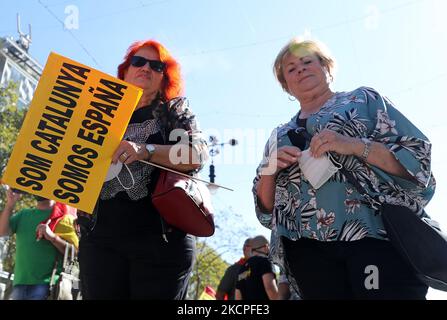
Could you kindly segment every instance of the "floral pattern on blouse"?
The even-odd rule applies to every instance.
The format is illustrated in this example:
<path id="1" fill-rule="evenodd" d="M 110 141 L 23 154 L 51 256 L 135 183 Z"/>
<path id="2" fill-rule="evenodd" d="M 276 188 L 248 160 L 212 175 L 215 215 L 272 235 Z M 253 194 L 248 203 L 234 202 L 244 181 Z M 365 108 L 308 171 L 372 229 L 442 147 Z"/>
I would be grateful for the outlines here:
<path id="1" fill-rule="evenodd" d="M 380 202 L 406 206 L 420 216 L 425 215 L 423 209 L 434 194 L 436 183 L 431 171 L 431 144 L 424 134 L 397 110 L 391 101 L 371 88 L 362 87 L 350 92 L 337 93 L 325 103 L 319 111 L 308 118 L 306 125 L 307 132 L 313 136 L 325 129 L 330 129 L 348 137 L 365 138 L 384 144 L 415 180 L 409 181 L 389 174 L 376 167 L 366 164 L 357 157 L 341 155 L 331 152 L 331 156 L 344 166 L 367 191 L 373 197 L 377 198 Z M 266 145 L 262 161 L 257 170 L 257 175 L 254 180 L 253 192 L 257 217 L 265 227 L 272 229 L 271 255 L 275 263 L 279 262 L 277 253 L 282 251 L 278 240 L 281 235 L 293 240 L 304 237 L 321 241 L 353 241 L 368 237 L 387 240 L 381 217 L 374 205 L 360 194 L 339 171 L 317 190 L 312 187 L 296 164 L 280 172 L 277 177 L 274 207 L 272 214 L 264 212 L 257 199 L 256 191 L 261 172 L 266 166 L 270 154 L 277 148 L 291 144 L 286 132 L 297 127 L 297 114 L 291 121 L 275 129 Z"/>

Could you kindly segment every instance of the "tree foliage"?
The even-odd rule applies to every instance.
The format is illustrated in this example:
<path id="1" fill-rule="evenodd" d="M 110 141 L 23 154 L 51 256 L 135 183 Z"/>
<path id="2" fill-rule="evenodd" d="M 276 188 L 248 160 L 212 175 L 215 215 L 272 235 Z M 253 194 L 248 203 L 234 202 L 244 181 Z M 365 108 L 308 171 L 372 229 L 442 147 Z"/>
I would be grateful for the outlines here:
<path id="1" fill-rule="evenodd" d="M 216 214 L 215 217 L 216 230 L 214 235 L 209 238 L 202 238 L 198 241 L 197 248 L 196 260 L 188 292 L 188 298 L 196 301 L 206 286 L 210 286 L 216 290 L 220 281 L 229 265 L 233 263 L 242 256 L 242 245 L 246 238 L 255 236 L 254 228 L 242 224 L 234 223 L 238 221 L 243 221 L 242 215 L 234 211 L 231 207 L 227 207 Z M 227 261 L 223 258 L 227 256 Z"/>
<path id="2" fill-rule="evenodd" d="M 188 293 L 188 299 L 197 300 L 206 286 L 210 286 L 215 289 L 216 289 L 220 281 L 221 276 L 225 271 L 228 265 L 213 248 L 209 246 L 203 241 L 197 241 L 197 250 L 196 259 L 190 282 Z"/>
<path id="3" fill-rule="evenodd" d="M 19 109 L 17 105 L 17 85 L 11 82 L 8 86 L 0 89 L 0 176 L 2 176 L 4 172 L 14 145 L 21 127 L 27 111 L 26 108 Z M 3 267 L 5 271 L 12 272 L 14 266 L 15 246 L 15 237 L 0 240 L 0 255 L 3 259 Z M 35 201 L 30 195 L 24 195 L 16 205 L 15 210 L 17 211 L 21 209 L 35 205 Z M 2 211 L 5 205 L 6 197 L 6 189 L 3 185 L 0 189 L 0 211 Z M 2 246 L 5 252 L 1 252 Z"/>
<path id="4" fill-rule="evenodd" d="M 244 222 L 244 218 L 242 214 L 234 209 L 229 205 L 218 212 L 215 217 L 216 230 L 214 236 L 210 238 L 206 238 L 207 244 L 216 250 L 224 259 L 232 264 L 242 256 L 242 247 L 245 240 L 249 237 L 253 237 L 257 235 L 256 230 L 253 226 L 248 225 Z"/>

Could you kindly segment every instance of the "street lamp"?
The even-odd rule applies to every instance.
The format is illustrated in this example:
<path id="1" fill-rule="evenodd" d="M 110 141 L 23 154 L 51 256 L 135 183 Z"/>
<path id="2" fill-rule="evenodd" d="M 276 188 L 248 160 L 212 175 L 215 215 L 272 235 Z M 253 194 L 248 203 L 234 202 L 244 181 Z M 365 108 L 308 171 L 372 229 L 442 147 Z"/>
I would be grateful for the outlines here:
<path id="1" fill-rule="evenodd" d="M 215 176 L 216 178 L 215 172 L 214 157 L 220 153 L 220 148 L 221 148 L 225 145 L 237 146 L 238 142 L 236 139 L 231 139 L 227 142 L 221 143 L 220 144 L 216 136 L 210 136 L 209 139 L 209 147 L 210 145 L 209 153 L 211 157 L 210 172 L 209 174 L 210 182 L 213 183 L 215 182 Z M 212 193 L 216 193 L 216 189 L 214 186 L 210 185 L 209 184 L 209 188 Z"/>

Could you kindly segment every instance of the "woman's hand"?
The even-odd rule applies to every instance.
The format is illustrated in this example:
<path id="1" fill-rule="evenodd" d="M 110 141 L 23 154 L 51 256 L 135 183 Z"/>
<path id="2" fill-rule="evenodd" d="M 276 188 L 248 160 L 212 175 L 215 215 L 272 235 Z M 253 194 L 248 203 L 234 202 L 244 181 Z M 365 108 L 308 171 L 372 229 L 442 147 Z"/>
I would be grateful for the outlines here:
<path id="1" fill-rule="evenodd" d="M 311 155 L 315 158 L 319 158 L 327 152 L 332 151 L 342 155 L 356 155 L 359 144 L 362 145 L 364 144 L 358 139 L 342 135 L 334 131 L 326 129 L 321 132 L 313 137 L 310 144 L 310 149 Z"/>
<path id="2" fill-rule="evenodd" d="M 261 174 L 257 188 L 257 194 L 259 198 L 259 204 L 263 211 L 267 213 L 273 213 L 276 185 L 276 177 L 279 172 L 297 163 L 301 155 L 301 151 L 299 148 L 292 146 L 285 146 L 278 149 L 270 155 L 267 167 L 262 169 Z"/>
<path id="3" fill-rule="evenodd" d="M 283 170 L 289 167 L 298 162 L 298 160 L 301 156 L 301 151 L 299 148 L 292 146 L 285 146 L 280 148 L 276 151 L 271 154 L 269 160 L 268 166 L 263 170 L 262 175 L 277 175 L 279 171 Z"/>
<path id="4" fill-rule="evenodd" d="M 146 149 L 144 144 L 123 140 L 118 147 L 112 157 L 112 163 L 116 164 L 118 160 L 125 164 L 130 164 L 136 161 L 140 160 L 144 160 L 149 158 L 149 153 Z"/>

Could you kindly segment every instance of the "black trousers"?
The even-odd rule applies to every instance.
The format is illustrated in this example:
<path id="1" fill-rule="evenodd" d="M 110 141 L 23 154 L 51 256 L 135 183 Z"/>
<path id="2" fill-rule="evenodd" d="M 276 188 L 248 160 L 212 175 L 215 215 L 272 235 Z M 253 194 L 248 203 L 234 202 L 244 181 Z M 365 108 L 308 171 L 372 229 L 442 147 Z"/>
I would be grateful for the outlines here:
<path id="1" fill-rule="evenodd" d="M 389 242 L 371 238 L 366 238 L 358 241 L 346 242 L 337 241 L 331 242 L 324 242 L 303 238 L 297 241 L 292 241 L 282 236 L 286 259 L 289 269 L 296 281 L 303 299 L 425 299 L 428 287 L 419 280 L 411 268 L 398 254 Z"/>
<path id="2" fill-rule="evenodd" d="M 194 238 L 179 231 L 169 232 L 167 243 L 163 240 L 160 234 L 143 234 L 125 237 L 95 237 L 94 233 L 90 235 L 81 237 L 79 252 L 82 291 L 83 299 L 92 300 L 115 300 L 138 299 L 179 300 L 185 298 L 194 258 L 195 244 Z"/>
<path id="3" fill-rule="evenodd" d="M 187 288 L 195 256 L 195 239 L 191 236 L 172 228 L 166 228 L 168 243 L 162 237 L 162 226 L 160 216 L 153 206 L 150 196 L 133 202 L 125 196 L 118 195 L 114 198 L 104 201 L 98 201 L 94 214 L 85 219 L 78 218 L 81 231 L 81 236 L 78 253 L 80 265 L 81 288 L 83 299 L 157 299 L 161 300 L 184 299 L 187 292 Z"/>

